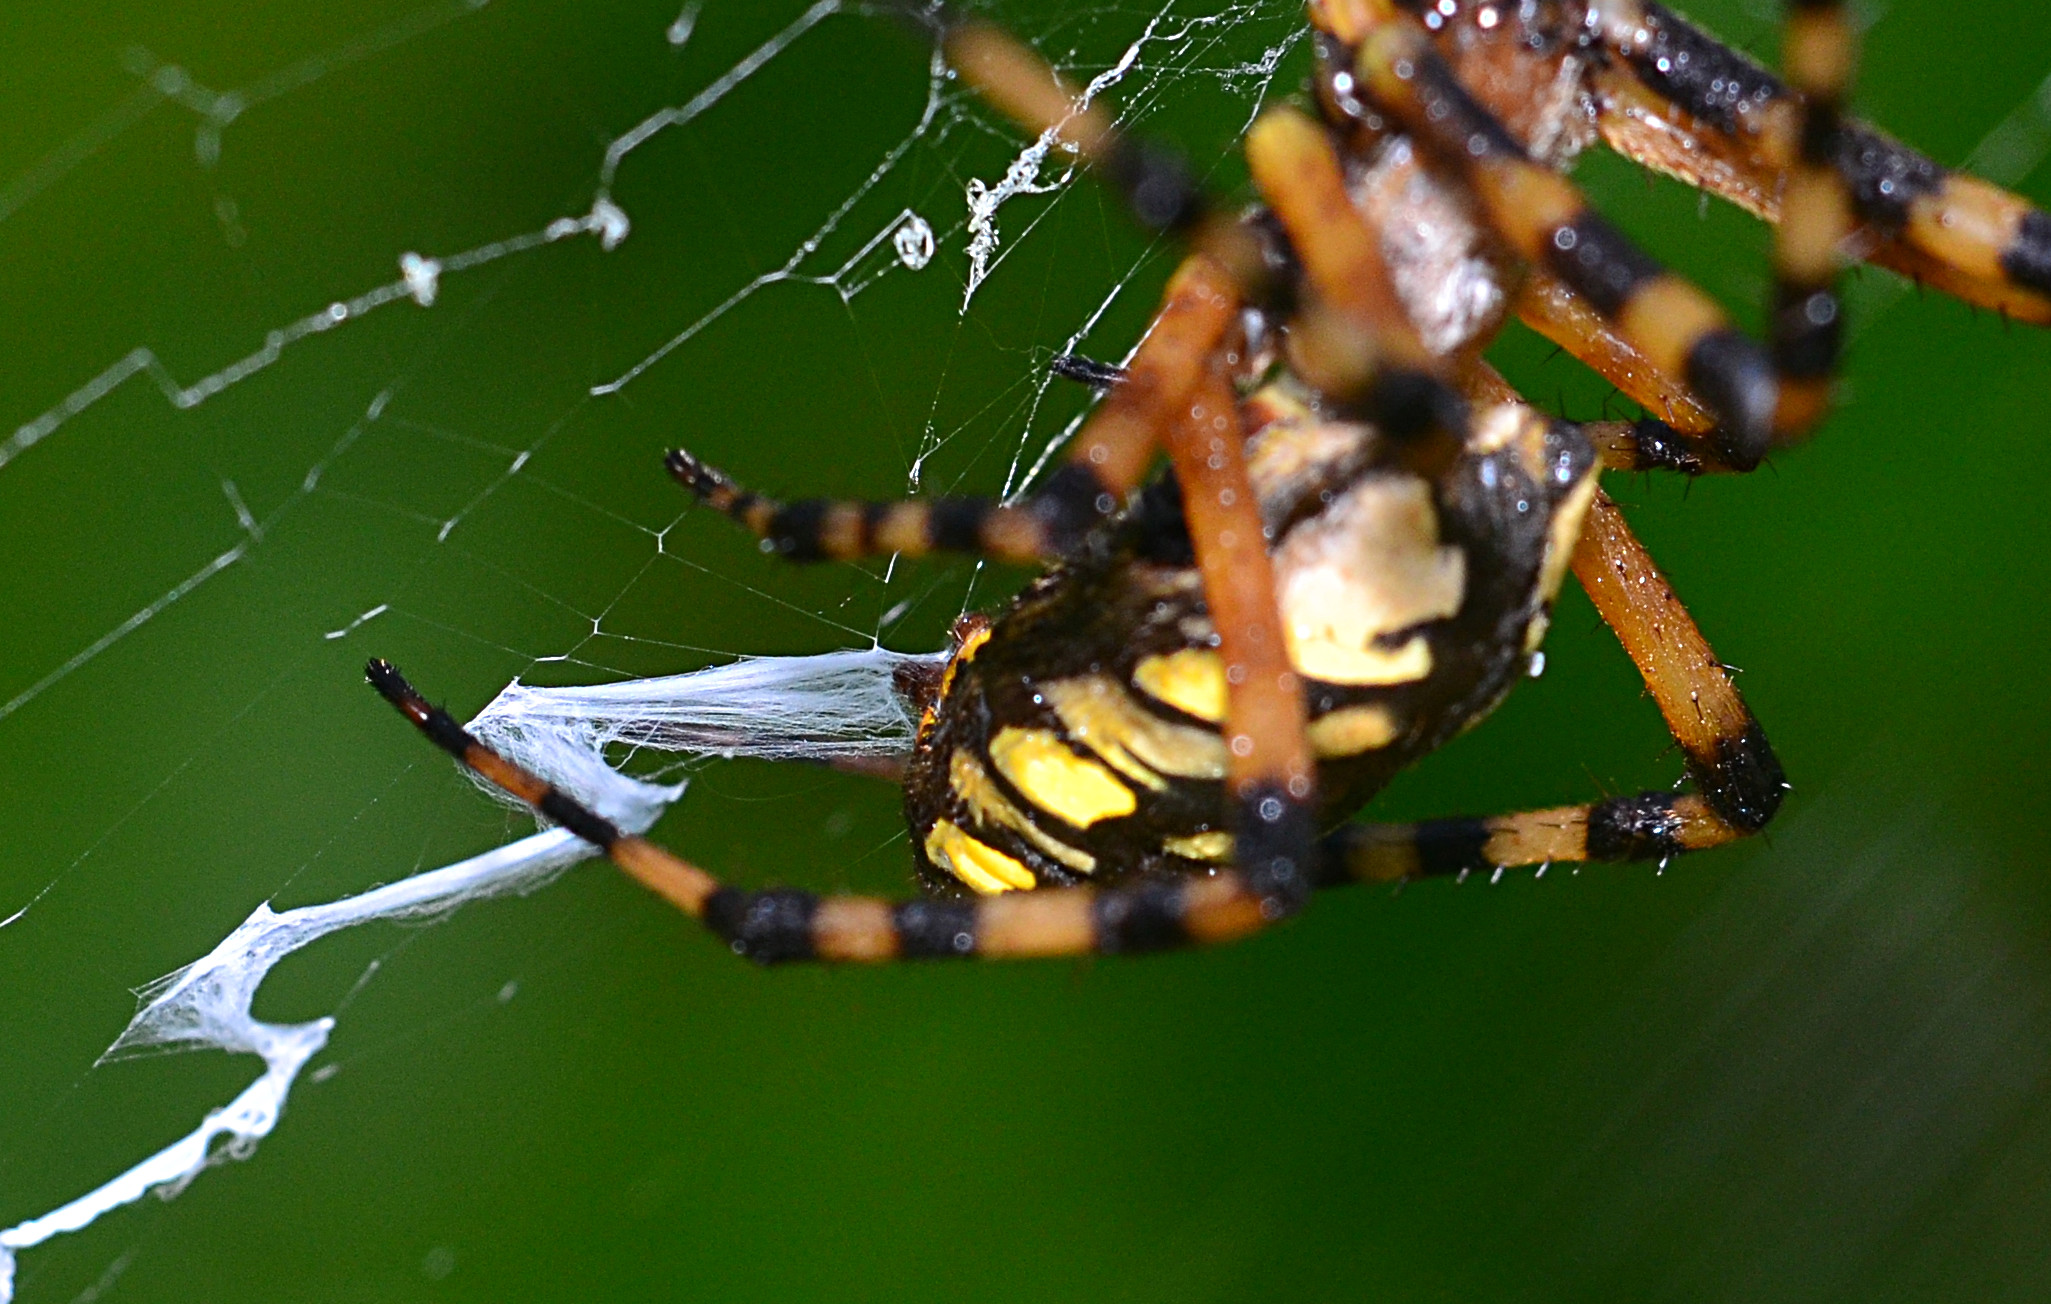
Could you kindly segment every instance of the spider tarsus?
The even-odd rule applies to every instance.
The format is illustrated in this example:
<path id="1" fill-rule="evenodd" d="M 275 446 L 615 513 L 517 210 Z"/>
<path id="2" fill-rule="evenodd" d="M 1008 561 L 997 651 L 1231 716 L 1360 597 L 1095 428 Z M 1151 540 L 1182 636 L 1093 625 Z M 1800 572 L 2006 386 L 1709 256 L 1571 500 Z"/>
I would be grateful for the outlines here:
<path id="1" fill-rule="evenodd" d="M 460 761 L 469 763 L 469 750 L 477 745 L 476 740 L 443 708 L 432 705 L 409 683 L 391 663 L 382 659 L 371 659 L 366 666 L 366 680 L 410 722 L 438 746 Z"/>
<path id="2" fill-rule="evenodd" d="M 1655 469 L 1673 471 L 1692 478 L 1704 473 L 1705 465 L 1678 430 L 1657 418 L 1645 416 L 1632 423 L 1632 435 L 1636 448 L 1637 468 L 1648 470 Z"/>
<path id="3" fill-rule="evenodd" d="M 1048 371 L 1055 377 L 1085 385 L 1100 392 L 1107 390 L 1126 379 L 1125 369 L 1115 364 L 1108 363 L 1077 354 L 1062 354 L 1051 360 Z"/>
<path id="4" fill-rule="evenodd" d="M 703 462 L 686 450 L 680 448 L 669 451 L 665 456 L 665 466 L 670 476 L 700 499 L 716 503 L 717 499 L 734 497 L 740 492 L 739 487 L 726 473 Z"/>
<path id="5" fill-rule="evenodd" d="M 365 668 L 365 677 L 368 683 L 391 704 L 410 718 L 423 718 L 432 709 L 392 663 L 382 658 L 373 658 L 368 661 Z"/>

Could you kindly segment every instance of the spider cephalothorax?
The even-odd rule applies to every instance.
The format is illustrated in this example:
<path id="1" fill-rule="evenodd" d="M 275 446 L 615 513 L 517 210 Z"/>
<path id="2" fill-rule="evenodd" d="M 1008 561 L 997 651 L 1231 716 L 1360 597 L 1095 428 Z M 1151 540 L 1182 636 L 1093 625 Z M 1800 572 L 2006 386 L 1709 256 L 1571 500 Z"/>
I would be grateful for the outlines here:
<path id="1" fill-rule="evenodd" d="M 1025 498 L 780 502 L 749 492 L 687 452 L 670 454 L 672 475 L 794 561 L 950 550 L 1051 567 L 1003 610 L 965 624 L 942 672 L 906 679 L 923 719 L 903 778 L 916 864 L 935 896 L 901 902 L 732 887 L 599 816 L 481 745 L 380 661 L 369 672 L 378 689 L 459 759 L 581 836 L 751 958 L 855 960 L 1147 950 L 1241 937 L 1297 910 L 1317 886 L 1573 860 L 1662 859 L 1757 833 L 1777 811 L 1785 785 L 1773 752 L 1718 659 L 1596 482 L 1596 469 L 1743 472 L 1809 433 L 1826 414 L 1842 326 L 1834 283 L 1845 261 L 1868 259 L 2024 321 L 2051 323 L 2051 218 L 2016 197 L 1939 165 L 1842 114 L 1857 42 L 1837 0 L 1792 0 L 1780 79 L 1647 0 L 1311 0 L 1316 57 L 1308 104 L 1267 110 L 1244 141 L 1258 204 L 1247 214 L 1221 211 L 1168 153 L 1124 137 L 1101 103 L 1082 104 L 1036 55 L 988 23 L 933 4 L 904 8 L 969 83 L 1028 130 L 1096 165 L 1140 220 L 1189 246 L 1146 337 L 1123 368 L 1064 357 L 1056 369 L 1105 391 L 1060 468 Z M 1648 792 L 1562 809 L 1400 826 L 1344 822 L 1398 770 L 1488 713 L 1540 647 L 1555 592 L 1571 569 L 1635 662 L 1685 759 L 1692 792 Z M 1711 298 L 1658 263 L 1589 206 L 1561 169 L 1593 140 L 1776 221 L 1769 341 L 1749 340 Z M 1641 421 L 1576 425 L 1538 415 L 1478 355 L 1513 314 L 1645 405 Z"/>

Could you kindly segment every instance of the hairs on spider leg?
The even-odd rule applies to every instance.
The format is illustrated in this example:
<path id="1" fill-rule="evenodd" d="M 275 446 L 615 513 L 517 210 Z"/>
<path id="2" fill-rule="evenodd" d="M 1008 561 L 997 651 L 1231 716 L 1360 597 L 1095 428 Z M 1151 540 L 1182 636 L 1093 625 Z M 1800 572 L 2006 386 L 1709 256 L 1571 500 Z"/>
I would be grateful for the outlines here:
<path id="1" fill-rule="evenodd" d="M 1127 375 L 1123 367 L 1078 354 L 1064 353 L 1053 358 L 1049 365 L 1050 373 L 1059 378 L 1087 386 L 1100 392 L 1105 391 L 1124 380 Z"/>

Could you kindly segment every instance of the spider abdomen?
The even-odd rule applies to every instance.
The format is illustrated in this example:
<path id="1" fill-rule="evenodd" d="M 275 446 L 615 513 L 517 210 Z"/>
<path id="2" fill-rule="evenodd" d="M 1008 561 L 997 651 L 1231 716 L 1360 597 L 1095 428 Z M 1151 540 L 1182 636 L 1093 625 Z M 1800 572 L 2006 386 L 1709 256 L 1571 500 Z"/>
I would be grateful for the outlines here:
<path id="1" fill-rule="evenodd" d="M 1161 534 L 1160 503 L 1142 503 L 1090 554 L 1049 573 L 960 643 L 922 729 L 906 783 L 906 809 L 922 879 L 932 888 L 989 892 L 1121 879 L 1136 874 L 1202 872 L 1233 860 L 1225 794 L 1228 667 L 1219 656 L 1198 573 Z M 1580 432 L 1507 407 L 1485 417 L 1463 456 L 1435 484 L 1386 459 L 1374 431 L 1297 412 L 1266 425 L 1248 452 L 1268 529 L 1291 658 L 1303 679 L 1325 822 L 1350 816 L 1399 770 L 1490 711 L 1535 652 L 1592 488 L 1593 455 Z"/>

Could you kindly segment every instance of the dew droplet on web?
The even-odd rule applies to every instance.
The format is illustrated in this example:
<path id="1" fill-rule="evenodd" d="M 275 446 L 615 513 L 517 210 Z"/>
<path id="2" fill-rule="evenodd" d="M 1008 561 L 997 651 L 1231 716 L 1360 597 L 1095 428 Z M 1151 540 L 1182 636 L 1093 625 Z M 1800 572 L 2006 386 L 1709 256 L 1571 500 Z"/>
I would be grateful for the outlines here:
<path id="1" fill-rule="evenodd" d="M 916 271 L 925 268 L 933 257 L 936 246 L 935 235 L 929 223 L 919 215 L 915 213 L 908 215 L 892 234 L 892 243 L 899 262 L 908 269 Z"/>
<path id="2" fill-rule="evenodd" d="M 437 297 L 442 266 L 439 261 L 410 251 L 401 255 L 400 266 L 407 292 L 420 307 L 432 307 Z"/>

